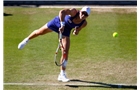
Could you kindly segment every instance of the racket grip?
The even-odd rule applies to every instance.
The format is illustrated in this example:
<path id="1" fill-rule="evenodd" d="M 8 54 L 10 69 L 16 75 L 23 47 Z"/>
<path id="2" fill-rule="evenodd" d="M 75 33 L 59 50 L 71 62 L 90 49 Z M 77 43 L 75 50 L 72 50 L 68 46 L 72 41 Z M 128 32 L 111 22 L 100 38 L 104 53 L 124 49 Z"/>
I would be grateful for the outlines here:
<path id="1" fill-rule="evenodd" d="M 60 30 L 59 35 L 59 39 L 62 39 L 62 32 Z"/>

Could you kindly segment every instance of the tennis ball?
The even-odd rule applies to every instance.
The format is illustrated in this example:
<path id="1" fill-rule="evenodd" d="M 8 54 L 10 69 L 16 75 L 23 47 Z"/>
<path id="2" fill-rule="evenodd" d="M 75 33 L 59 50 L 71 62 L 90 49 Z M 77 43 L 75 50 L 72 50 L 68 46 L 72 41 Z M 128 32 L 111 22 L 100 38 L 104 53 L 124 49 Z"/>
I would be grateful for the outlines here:
<path id="1" fill-rule="evenodd" d="M 117 37 L 118 35 L 117 31 L 116 33 L 115 31 L 113 34 L 113 37 Z"/>

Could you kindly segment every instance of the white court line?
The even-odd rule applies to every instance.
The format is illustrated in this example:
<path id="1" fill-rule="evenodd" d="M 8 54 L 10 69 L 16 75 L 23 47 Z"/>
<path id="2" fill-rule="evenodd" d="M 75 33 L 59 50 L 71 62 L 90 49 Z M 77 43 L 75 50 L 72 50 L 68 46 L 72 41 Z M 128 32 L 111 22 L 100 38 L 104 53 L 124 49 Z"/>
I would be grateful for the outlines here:
<path id="1" fill-rule="evenodd" d="M 20 86 L 59 86 L 72 85 L 86 85 L 84 86 L 89 85 L 100 85 L 98 84 L 89 84 L 91 83 L 87 84 L 83 83 L 84 84 L 80 83 L 74 83 L 76 84 L 72 83 L 64 83 L 60 82 L 59 84 L 57 83 L 3 83 L 3 85 L 13 85 L 17 86 L 15 85 Z"/>
<path id="2" fill-rule="evenodd" d="M 67 86 L 72 87 L 85 86 L 89 87 L 92 86 L 92 87 L 96 86 L 94 87 L 99 86 L 99 87 L 102 86 L 100 87 L 104 86 L 109 87 L 122 88 L 131 88 L 136 89 L 137 87 L 137 85 L 135 84 L 132 85 L 128 84 L 101 84 L 87 83 L 59 83 L 61 84 L 55 83 L 4 83 L 5 86 Z"/>
<path id="3" fill-rule="evenodd" d="M 61 84 L 49 83 L 4 83 L 4 85 L 12 85 L 25 86 L 61 86 L 66 84 Z"/>
<path id="4" fill-rule="evenodd" d="M 3 85 L 13 85 L 26 86 L 59 86 L 72 85 L 85 85 L 86 86 L 91 85 L 95 86 L 93 85 L 101 85 L 101 84 L 87 83 L 89 84 L 83 83 L 68 83 L 70 82 L 66 83 L 64 83 L 60 82 L 62 83 L 57 84 L 59 83 L 3 83 Z M 136 86 L 136 84 L 130 84 L 132 85 L 128 84 L 106 84 L 109 85 L 115 85 L 119 87 L 120 86 L 126 85 L 129 86 Z"/>

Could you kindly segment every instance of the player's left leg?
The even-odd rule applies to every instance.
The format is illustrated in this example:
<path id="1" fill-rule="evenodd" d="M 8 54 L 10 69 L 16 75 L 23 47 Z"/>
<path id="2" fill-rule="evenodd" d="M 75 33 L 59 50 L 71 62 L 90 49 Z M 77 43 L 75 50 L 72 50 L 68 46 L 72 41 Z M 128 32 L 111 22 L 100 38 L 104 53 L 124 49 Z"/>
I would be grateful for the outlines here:
<path id="1" fill-rule="evenodd" d="M 18 48 L 18 49 L 22 49 L 29 41 L 30 40 L 34 38 L 40 36 L 38 35 L 43 35 L 47 33 L 52 32 L 52 30 L 48 28 L 46 24 L 45 25 L 38 29 L 39 30 L 34 30 L 30 35 L 21 42 L 19 43 Z"/>
<path id="2" fill-rule="evenodd" d="M 58 80 L 64 82 L 68 82 L 69 80 L 66 76 L 66 72 L 65 72 L 67 64 L 68 59 L 68 55 L 70 46 L 70 38 L 68 37 L 63 37 L 62 42 L 65 49 L 66 54 L 66 58 L 63 65 L 60 67 L 60 73 L 58 77 Z M 62 56 L 61 61 L 62 62 L 64 60 Z M 63 51 L 62 53 L 64 53 Z"/>

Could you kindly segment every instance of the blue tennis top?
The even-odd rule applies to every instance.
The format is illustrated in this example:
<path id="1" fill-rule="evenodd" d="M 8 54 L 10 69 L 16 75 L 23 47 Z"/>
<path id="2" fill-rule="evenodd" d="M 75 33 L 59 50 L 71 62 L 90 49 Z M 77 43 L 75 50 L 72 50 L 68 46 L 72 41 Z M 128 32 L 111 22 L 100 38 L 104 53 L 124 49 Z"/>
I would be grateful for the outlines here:
<path id="1" fill-rule="evenodd" d="M 71 15 L 66 15 L 64 20 L 65 24 L 64 32 L 62 34 L 65 36 L 69 37 L 70 35 L 71 30 L 76 27 L 80 27 L 84 22 L 85 21 L 84 19 L 81 23 L 77 24 L 74 23 L 73 20 L 75 18 L 79 15 L 79 11 L 74 17 L 69 16 Z M 61 27 L 60 23 L 60 19 L 59 16 L 56 16 L 56 17 L 47 23 L 47 27 L 52 30 L 58 33 L 59 31 L 60 26 Z"/>

